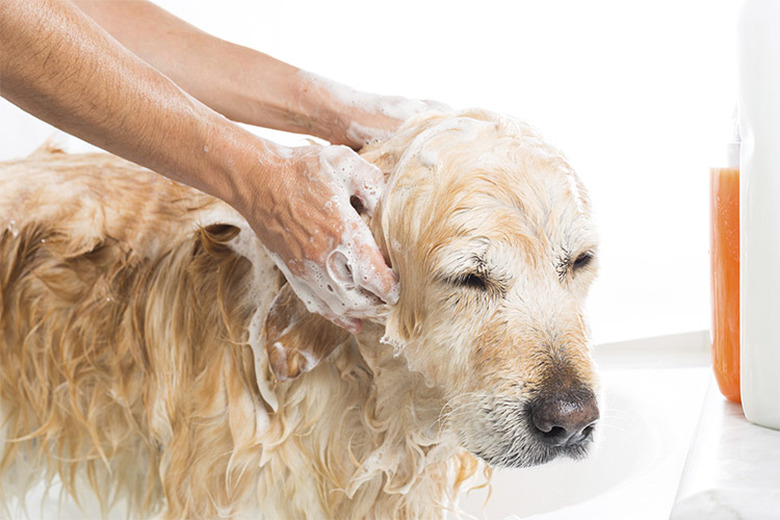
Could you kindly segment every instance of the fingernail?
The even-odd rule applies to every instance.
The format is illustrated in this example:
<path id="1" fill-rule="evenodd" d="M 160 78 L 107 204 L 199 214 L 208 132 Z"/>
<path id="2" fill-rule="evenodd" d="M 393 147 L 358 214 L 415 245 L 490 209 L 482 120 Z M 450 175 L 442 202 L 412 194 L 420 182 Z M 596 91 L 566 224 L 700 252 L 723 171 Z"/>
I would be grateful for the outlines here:
<path id="1" fill-rule="evenodd" d="M 377 276 L 365 280 L 364 288 L 378 297 L 383 302 L 387 304 L 394 304 L 398 302 L 400 291 L 400 285 L 394 274 L 389 268 L 385 268 L 389 271 L 389 275 L 383 277 Z"/>

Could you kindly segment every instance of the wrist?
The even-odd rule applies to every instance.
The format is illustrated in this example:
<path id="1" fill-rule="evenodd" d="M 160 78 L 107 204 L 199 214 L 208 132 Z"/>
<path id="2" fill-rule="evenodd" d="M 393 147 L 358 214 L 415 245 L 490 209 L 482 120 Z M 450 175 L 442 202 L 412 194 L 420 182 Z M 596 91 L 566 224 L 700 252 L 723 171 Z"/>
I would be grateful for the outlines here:
<path id="1" fill-rule="evenodd" d="M 314 124 L 322 130 L 318 135 L 333 144 L 342 144 L 358 150 L 366 145 L 389 139 L 408 118 L 429 108 L 427 103 L 417 100 L 394 96 L 385 96 L 359 91 L 304 71 L 299 71 L 301 90 L 306 92 L 309 100 L 309 113 L 314 115 Z"/>
<path id="2" fill-rule="evenodd" d="M 288 194 L 284 184 L 286 172 L 290 170 L 294 161 L 294 155 L 290 149 L 262 139 L 236 126 L 238 132 L 221 139 L 223 149 L 214 154 L 217 163 L 213 168 L 214 176 L 218 181 L 212 194 L 226 202 L 241 213 L 262 240 L 267 232 L 267 225 L 271 220 L 274 211 Z"/>

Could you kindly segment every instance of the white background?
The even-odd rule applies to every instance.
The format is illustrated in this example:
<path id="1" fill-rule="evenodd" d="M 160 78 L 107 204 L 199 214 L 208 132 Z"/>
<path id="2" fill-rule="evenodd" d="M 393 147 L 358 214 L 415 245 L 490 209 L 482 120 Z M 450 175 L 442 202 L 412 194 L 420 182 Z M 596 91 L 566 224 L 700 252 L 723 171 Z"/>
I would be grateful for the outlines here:
<path id="1" fill-rule="evenodd" d="M 626 0 L 418 1 L 398 0 L 390 2 L 345 1 L 158 0 L 158 4 L 208 32 L 267 53 L 305 69 L 361 90 L 444 101 L 455 108 L 480 107 L 512 114 L 535 125 L 568 156 L 590 190 L 602 236 L 601 275 L 590 297 L 590 318 L 596 343 L 708 328 L 709 322 L 708 224 L 708 169 L 719 161 L 719 147 L 729 139 L 731 117 L 736 98 L 734 71 L 737 0 Z M 54 132 L 0 99 L 0 160 L 25 155 Z M 290 143 L 289 137 L 274 133 L 263 133 Z"/>

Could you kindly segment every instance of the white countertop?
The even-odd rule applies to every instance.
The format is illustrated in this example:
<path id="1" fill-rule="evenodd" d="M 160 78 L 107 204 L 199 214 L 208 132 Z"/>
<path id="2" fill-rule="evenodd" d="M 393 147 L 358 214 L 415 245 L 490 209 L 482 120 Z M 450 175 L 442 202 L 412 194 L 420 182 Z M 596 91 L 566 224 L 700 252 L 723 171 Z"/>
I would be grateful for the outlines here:
<path id="1" fill-rule="evenodd" d="M 693 441 L 671 517 L 672 520 L 780 520 L 780 432 L 752 424 L 746 420 L 739 404 L 730 402 L 721 396 L 713 377 L 708 389 L 696 434 Z"/>

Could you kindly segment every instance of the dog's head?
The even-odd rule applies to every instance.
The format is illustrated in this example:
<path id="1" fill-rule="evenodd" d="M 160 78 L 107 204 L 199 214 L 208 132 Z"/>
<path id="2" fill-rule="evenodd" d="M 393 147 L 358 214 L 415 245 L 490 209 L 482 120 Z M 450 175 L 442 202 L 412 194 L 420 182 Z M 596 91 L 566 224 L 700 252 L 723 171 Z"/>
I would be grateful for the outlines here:
<path id="1" fill-rule="evenodd" d="M 461 445 L 494 466 L 526 466 L 543 463 L 559 455 L 582 456 L 589 445 L 598 415 L 593 365 L 589 357 L 583 306 L 597 267 L 597 243 L 586 192 L 564 158 L 524 123 L 486 112 L 472 111 L 449 115 L 426 116 L 408 123 L 394 138 L 365 152 L 364 157 L 389 173 L 388 186 L 371 224 L 376 238 L 401 282 L 400 301 L 388 312 L 385 339 L 407 358 L 410 367 L 442 390 L 446 401 L 442 424 L 455 435 Z M 297 376 L 299 363 L 290 363 L 289 351 L 278 364 L 284 372 L 290 365 Z M 309 368 L 312 354 L 296 356 Z M 319 347 L 318 359 L 331 351 Z"/>
<path id="2" fill-rule="evenodd" d="M 366 156 L 390 174 L 379 217 L 374 220 L 374 230 L 401 282 L 400 302 L 388 315 L 386 338 L 401 349 L 412 367 L 444 390 L 448 403 L 444 413 L 463 446 L 493 465 L 524 466 L 542 463 L 560 454 L 578 457 L 584 454 L 599 414 L 595 396 L 596 379 L 588 351 L 586 324 L 583 315 L 584 301 L 597 267 L 597 241 L 585 190 L 563 157 L 525 124 L 489 113 L 475 111 L 421 120 Z"/>

